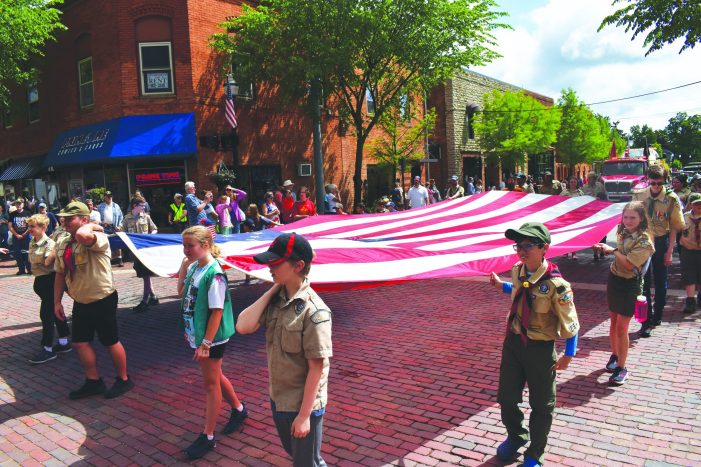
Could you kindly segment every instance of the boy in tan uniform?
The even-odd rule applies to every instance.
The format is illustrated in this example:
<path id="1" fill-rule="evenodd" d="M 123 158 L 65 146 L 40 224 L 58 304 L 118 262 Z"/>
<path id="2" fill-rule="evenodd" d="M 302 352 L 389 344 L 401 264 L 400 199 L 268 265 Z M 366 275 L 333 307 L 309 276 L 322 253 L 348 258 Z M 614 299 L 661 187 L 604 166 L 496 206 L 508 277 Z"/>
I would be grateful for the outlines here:
<path id="1" fill-rule="evenodd" d="M 688 204 L 691 210 L 684 214 L 685 227 L 680 240 L 681 250 L 680 255 L 681 259 L 682 279 L 682 283 L 685 287 L 687 296 L 685 306 L 683 310 L 684 313 L 694 313 L 699 305 L 695 291 L 701 292 L 701 225 L 701 193 L 694 193 L 689 195 Z"/>
<path id="2" fill-rule="evenodd" d="M 327 399 L 327 389 L 329 369 L 329 359 L 332 355 L 331 330 L 331 312 L 310 286 L 307 277 L 314 254 L 308 241 L 299 234 L 280 234 L 266 252 L 254 256 L 256 262 L 268 265 L 275 285 L 253 304 L 240 313 L 235 331 L 244 334 L 255 332 L 260 326 L 266 327 L 266 347 L 268 356 L 269 386 L 273 417 L 283 447 L 293 459 L 293 467 L 318 467 L 327 465 L 321 457 L 322 425 Z"/>
<path id="3" fill-rule="evenodd" d="M 665 169 L 659 165 L 651 165 L 648 169 L 648 181 L 649 187 L 635 193 L 633 199 L 644 203 L 647 209 L 647 215 L 651 233 L 654 239 L 655 252 L 652 257 L 651 264 L 644 278 L 644 293 L 648 302 L 648 319 L 643 323 L 639 333 L 640 337 L 650 337 L 652 329 L 661 323 L 663 311 L 666 304 L 666 299 L 668 283 L 668 268 L 672 263 L 672 256 L 677 232 L 684 230 L 684 221 L 679 198 L 672 190 L 665 187 Z M 655 291 L 654 306 L 652 305 L 651 288 L 653 284 L 653 277 Z"/>
<path id="4" fill-rule="evenodd" d="M 61 302 L 65 289 L 74 301 L 72 326 L 73 346 L 77 351 L 85 372 L 86 380 L 82 387 L 68 394 L 71 399 L 78 399 L 104 393 L 105 398 L 117 397 L 132 389 L 133 384 L 127 373 L 126 353 L 118 337 L 116 314 L 118 296 L 114 284 L 111 265 L 111 252 L 108 239 L 101 226 L 89 222 L 90 211 L 86 205 L 80 202 L 71 202 L 57 215 L 64 218 L 64 226 L 69 236 L 62 237 L 56 245 L 56 273 L 54 289 L 54 313 L 58 319 L 65 321 L 65 313 Z M 90 343 L 93 339 L 95 332 L 110 354 L 117 373 L 117 380 L 111 388 L 107 389 L 97 370 L 95 353 Z"/>

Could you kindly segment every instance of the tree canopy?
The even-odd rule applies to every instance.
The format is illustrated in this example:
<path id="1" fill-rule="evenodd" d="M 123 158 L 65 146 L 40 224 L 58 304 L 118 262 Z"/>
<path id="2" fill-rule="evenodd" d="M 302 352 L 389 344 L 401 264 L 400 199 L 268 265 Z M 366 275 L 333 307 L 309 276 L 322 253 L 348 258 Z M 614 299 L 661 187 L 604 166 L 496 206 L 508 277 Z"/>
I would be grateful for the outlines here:
<path id="1" fill-rule="evenodd" d="M 14 85 L 22 85 L 34 77 L 34 71 L 30 61 L 34 57 L 43 55 L 43 46 L 49 40 L 53 39 L 56 32 L 66 28 L 60 22 L 61 11 L 56 8 L 64 0 L 1 0 L 0 8 L 0 106 L 9 104 L 10 87 Z"/>
<path id="2" fill-rule="evenodd" d="M 645 56 L 682 37 L 684 41 L 679 53 L 692 48 L 701 41 L 701 3 L 697 0 L 613 0 L 613 5 L 624 3 L 627 4 L 604 19 L 599 27 L 599 32 L 607 25 L 624 26 L 626 32 L 633 31 L 632 40 L 640 34 L 647 34 L 643 45 L 648 48 Z"/>
<path id="3" fill-rule="evenodd" d="M 479 136 L 479 145 L 486 155 L 488 164 L 496 166 L 500 161 L 504 169 L 512 170 L 525 164 L 527 155 L 540 153 L 548 149 L 556 139 L 556 133 L 560 123 L 560 114 L 556 109 L 550 110 L 532 97 L 528 96 L 522 91 L 509 91 L 503 92 L 495 90 L 485 96 L 483 110 L 477 114 L 475 121 L 475 131 Z"/>
<path id="4" fill-rule="evenodd" d="M 218 33 L 211 38 L 214 50 L 237 58 L 240 79 L 277 85 L 283 95 L 293 100 L 304 97 L 309 83 L 320 81 L 326 103 L 338 107 L 338 115 L 349 123 L 356 137 L 355 169 L 353 178 L 355 200 L 361 200 L 363 147 L 373 128 L 398 98 L 406 94 L 409 98 L 447 80 L 463 67 L 487 63 L 499 55 L 489 48 L 495 45 L 492 32 L 497 28 L 506 26 L 497 22 L 503 14 L 492 10 L 496 5 L 495 0 L 270 0 L 254 8 L 244 6 L 244 14 L 220 25 L 234 34 Z M 373 101 L 374 112 L 367 112 L 366 95 Z"/>
<path id="5" fill-rule="evenodd" d="M 684 166 L 691 162 L 701 162 L 701 115 L 696 114 L 690 116 L 685 113 L 678 113 L 676 116 L 670 119 L 668 125 L 661 132 L 666 141 L 665 148 L 671 150 L 681 161 Z"/>

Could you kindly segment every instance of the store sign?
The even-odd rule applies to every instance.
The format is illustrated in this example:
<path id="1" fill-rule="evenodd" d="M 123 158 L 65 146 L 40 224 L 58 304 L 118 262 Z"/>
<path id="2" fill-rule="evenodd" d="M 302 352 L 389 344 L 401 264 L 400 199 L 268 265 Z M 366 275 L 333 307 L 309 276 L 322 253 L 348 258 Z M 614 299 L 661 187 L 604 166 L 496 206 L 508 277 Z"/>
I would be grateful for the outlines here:
<path id="1" fill-rule="evenodd" d="M 84 151 L 98 149 L 104 146 L 105 142 L 110 134 L 110 128 L 104 128 L 98 130 L 64 138 L 59 147 L 58 155 L 62 155 L 78 153 Z"/>
<path id="2" fill-rule="evenodd" d="M 136 179 L 136 186 L 149 186 L 169 184 L 176 184 L 181 183 L 181 176 L 179 171 L 168 171 L 166 172 L 160 172 L 140 173 L 135 175 Z"/>

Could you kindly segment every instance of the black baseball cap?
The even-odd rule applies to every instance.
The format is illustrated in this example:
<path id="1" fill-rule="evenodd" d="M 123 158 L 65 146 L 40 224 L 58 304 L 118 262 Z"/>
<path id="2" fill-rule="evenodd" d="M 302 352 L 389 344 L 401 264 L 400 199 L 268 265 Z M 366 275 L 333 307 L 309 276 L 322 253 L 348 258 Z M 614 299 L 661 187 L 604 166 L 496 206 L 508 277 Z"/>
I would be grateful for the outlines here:
<path id="1" fill-rule="evenodd" d="M 257 263 L 271 265 L 278 264 L 286 260 L 302 260 L 307 264 L 311 264 L 314 254 L 310 243 L 301 235 L 294 233 L 285 233 L 278 236 L 272 243 L 267 251 L 254 256 L 254 259 Z"/>
<path id="2" fill-rule="evenodd" d="M 539 243 L 550 244 L 551 240 L 550 234 L 547 228 L 544 224 L 537 222 L 527 222 L 517 229 L 508 229 L 505 233 L 506 238 L 517 242 L 524 239 L 532 239 Z"/>

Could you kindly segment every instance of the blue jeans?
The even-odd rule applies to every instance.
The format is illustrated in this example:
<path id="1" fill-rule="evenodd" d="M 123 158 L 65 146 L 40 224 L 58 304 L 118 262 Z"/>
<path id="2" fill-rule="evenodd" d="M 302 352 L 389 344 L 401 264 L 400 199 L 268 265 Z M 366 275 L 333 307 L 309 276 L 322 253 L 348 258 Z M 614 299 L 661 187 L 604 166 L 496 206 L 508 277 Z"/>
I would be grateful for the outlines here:
<path id="1" fill-rule="evenodd" d="M 19 272 L 27 272 L 27 273 L 31 272 L 31 265 L 28 258 L 28 252 L 30 240 L 28 235 L 21 239 L 13 237 L 13 241 L 12 245 L 13 255 L 17 262 Z"/>
<path id="2" fill-rule="evenodd" d="M 644 278 L 644 285 L 643 292 L 647 299 L 648 305 L 648 319 L 642 326 L 649 326 L 656 321 L 661 321 L 663 310 L 666 304 L 666 299 L 668 283 L 668 269 L 664 262 L 664 257 L 669 246 L 669 235 L 655 237 L 654 242 L 655 252 L 652 257 L 650 266 Z M 651 286 L 654 280 L 655 291 L 654 306 L 651 296 Z"/>

